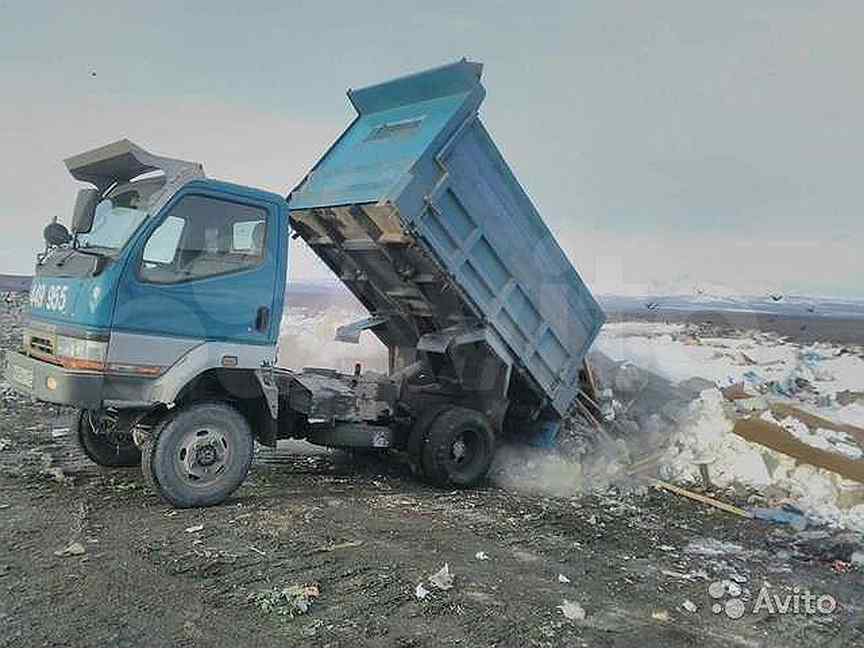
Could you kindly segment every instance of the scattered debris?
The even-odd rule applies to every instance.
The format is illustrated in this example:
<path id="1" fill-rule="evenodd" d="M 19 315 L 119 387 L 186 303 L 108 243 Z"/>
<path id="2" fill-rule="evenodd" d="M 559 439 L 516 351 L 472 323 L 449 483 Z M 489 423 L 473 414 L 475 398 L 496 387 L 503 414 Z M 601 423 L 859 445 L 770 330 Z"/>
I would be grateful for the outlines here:
<path id="1" fill-rule="evenodd" d="M 767 508 L 755 507 L 749 509 L 749 513 L 756 519 L 782 524 L 788 524 L 798 531 L 802 531 L 807 528 L 808 523 L 807 519 L 800 511 L 788 510 L 784 508 Z"/>
<path id="2" fill-rule="evenodd" d="M 490 560 L 490 557 L 483 551 L 478 551 L 475 555 L 475 559 L 482 561 Z"/>
<path id="3" fill-rule="evenodd" d="M 331 545 L 327 545 L 317 548 L 315 552 L 330 552 L 349 548 L 358 547 L 363 545 L 363 541 L 349 541 L 345 542 Z"/>
<path id="4" fill-rule="evenodd" d="M 652 619 L 662 622 L 669 622 L 671 617 L 667 610 L 656 610 L 651 614 Z"/>
<path id="5" fill-rule="evenodd" d="M 188 527 L 185 530 L 186 533 L 196 533 L 201 531 L 205 528 L 203 524 L 198 524 L 200 525 L 196 525 Z"/>
<path id="6" fill-rule="evenodd" d="M 721 541 L 714 538 L 700 538 L 690 542 L 685 549 L 685 553 L 704 556 L 744 555 L 746 552 L 743 546 L 735 543 Z"/>
<path id="7" fill-rule="evenodd" d="M 564 575 L 559 573 L 558 576 L 558 582 L 563 584 L 567 584 L 571 583 L 571 581 L 568 577 Z"/>
<path id="8" fill-rule="evenodd" d="M 86 553 L 86 549 L 81 543 L 77 542 L 73 542 L 63 549 L 55 551 L 53 555 L 61 557 L 72 556 L 78 556 L 82 555 Z"/>
<path id="9" fill-rule="evenodd" d="M 707 580 L 708 576 L 706 570 L 699 570 L 687 573 L 671 570 L 664 569 L 659 572 L 663 575 L 674 578 L 691 581 L 694 581 L 698 579 Z"/>
<path id="10" fill-rule="evenodd" d="M 443 567 L 437 572 L 429 577 L 429 583 L 441 590 L 450 590 L 453 586 L 454 578 L 449 569 L 448 563 L 445 563 Z"/>
<path id="11" fill-rule="evenodd" d="M 844 574 L 851 570 L 851 564 L 839 560 L 835 560 L 830 567 L 837 573 Z"/>
<path id="12" fill-rule="evenodd" d="M 842 406 L 845 406 L 857 403 L 864 403 L 864 392 L 860 391 L 843 390 L 836 393 L 835 397 L 838 404 Z"/>
<path id="13" fill-rule="evenodd" d="M 586 612 L 582 606 L 575 602 L 564 599 L 561 605 L 557 606 L 557 609 L 559 609 L 567 619 L 571 620 L 580 621 L 585 620 L 586 616 Z"/>
<path id="14" fill-rule="evenodd" d="M 49 467 L 42 471 L 42 473 L 56 482 L 60 484 L 68 484 L 71 480 L 64 472 L 61 468 L 55 466 L 53 467 Z"/>
<path id="15" fill-rule="evenodd" d="M 742 382 L 738 382 L 723 388 L 720 390 L 726 400 L 731 401 L 744 400 L 753 398 L 755 394 L 748 392 L 746 383 Z"/>
<path id="16" fill-rule="evenodd" d="M 273 613 L 291 618 L 297 615 L 306 613 L 314 600 L 320 596 L 318 585 L 295 585 L 280 589 L 276 588 L 255 593 L 248 595 L 256 606 L 266 613 Z"/>
<path id="17" fill-rule="evenodd" d="M 697 465 L 702 483 L 702 487 L 707 491 L 713 490 L 714 486 L 710 478 L 709 465 L 715 462 L 715 458 L 711 457 L 701 457 L 696 457 L 693 463 Z"/>

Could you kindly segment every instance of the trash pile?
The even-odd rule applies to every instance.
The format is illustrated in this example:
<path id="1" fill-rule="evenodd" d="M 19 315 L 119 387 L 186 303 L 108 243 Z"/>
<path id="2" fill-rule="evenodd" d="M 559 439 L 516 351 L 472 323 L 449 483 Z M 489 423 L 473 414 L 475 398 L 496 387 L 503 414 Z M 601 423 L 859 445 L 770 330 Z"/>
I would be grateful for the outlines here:
<path id="1" fill-rule="evenodd" d="M 821 343 L 805 347 L 765 332 L 727 334 L 721 337 L 688 325 L 634 325 L 612 327 L 598 346 L 614 357 L 598 352 L 591 357 L 601 387 L 605 423 L 618 444 L 624 445 L 622 479 L 640 475 L 695 486 L 705 491 L 729 490 L 755 504 L 744 514 L 796 525 L 824 525 L 864 533 L 864 378 L 864 350 Z M 639 363 L 653 367 L 647 372 Z M 592 459 L 589 452 L 581 463 Z"/>
<path id="2" fill-rule="evenodd" d="M 773 398 L 783 398 L 821 408 L 842 407 L 857 403 L 864 405 L 864 348 L 838 345 L 822 342 L 810 345 L 799 344 L 771 332 L 757 331 L 715 331 L 700 325 L 684 324 L 621 323 L 608 325 L 594 347 L 616 361 L 625 361 L 677 383 L 696 376 L 706 379 L 722 390 L 736 393 L 736 400 L 754 399 L 756 408 Z"/>

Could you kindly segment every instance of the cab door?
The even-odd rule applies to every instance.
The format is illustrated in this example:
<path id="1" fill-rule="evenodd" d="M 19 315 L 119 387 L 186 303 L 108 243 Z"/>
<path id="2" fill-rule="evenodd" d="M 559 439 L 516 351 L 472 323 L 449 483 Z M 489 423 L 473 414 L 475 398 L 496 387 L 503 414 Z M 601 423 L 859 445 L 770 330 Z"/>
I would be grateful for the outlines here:
<path id="1" fill-rule="evenodd" d="M 135 335 L 177 338 L 172 344 L 212 341 L 249 345 L 275 345 L 278 333 L 278 316 L 282 300 L 276 298 L 277 291 L 284 288 L 284 264 L 280 262 L 282 241 L 278 221 L 280 214 L 278 207 L 269 202 L 245 196 L 193 188 L 179 193 L 140 237 L 126 267 L 117 298 L 112 327 L 125 341 L 135 343 Z"/>

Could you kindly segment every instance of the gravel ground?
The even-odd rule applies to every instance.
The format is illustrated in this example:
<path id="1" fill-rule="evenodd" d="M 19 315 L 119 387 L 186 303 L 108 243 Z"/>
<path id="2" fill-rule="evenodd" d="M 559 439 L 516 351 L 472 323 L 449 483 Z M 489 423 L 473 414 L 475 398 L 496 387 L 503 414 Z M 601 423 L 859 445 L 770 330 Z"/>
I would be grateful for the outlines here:
<path id="1" fill-rule="evenodd" d="M 260 454 L 248 481 L 227 504 L 204 510 L 173 511 L 146 488 L 137 470 L 103 470 L 87 465 L 63 431 L 69 412 L 23 399 L 2 385 L 0 432 L 0 646 L 238 646 L 428 646 L 864 646 L 864 579 L 851 560 L 861 539 L 817 530 L 797 533 L 787 527 L 743 519 L 652 488 L 608 488 L 575 496 L 542 496 L 490 486 L 465 492 L 442 492 L 415 482 L 404 466 L 394 462 L 356 461 L 342 453 L 298 454 L 296 444 Z M 832 614 L 781 613 L 753 609 L 762 591 L 783 599 L 806 592 L 832 596 L 838 603 Z M 15 304 L 0 304 L 0 332 L 3 348 L 17 347 L 24 301 L 17 297 Z M 428 578 L 447 564 L 454 578 L 450 589 L 437 589 Z M 743 601 L 744 617 L 732 620 L 724 611 L 730 599 Z M 723 599 L 711 598 L 709 584 L 726 582 Z"/>

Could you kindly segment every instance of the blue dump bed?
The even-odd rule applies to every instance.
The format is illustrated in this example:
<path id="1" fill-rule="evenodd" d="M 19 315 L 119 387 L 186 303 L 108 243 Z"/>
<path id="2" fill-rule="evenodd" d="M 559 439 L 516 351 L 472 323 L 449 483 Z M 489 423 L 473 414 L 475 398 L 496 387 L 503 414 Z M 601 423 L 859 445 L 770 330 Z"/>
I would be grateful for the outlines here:
<path id="1" fill-rule="evenodd" d="M 289 197 L 293 227 L 374 315 L 368 325 L 391 349 L 423 346 L 421 338 L 473 327 L 485 329 L 486 341 L 502 359 L 512 365 L 560 415 L 567 411 L 579 391 L 579 373 L 585 356 L 606 318 L 511 171 L 476 114 L 486 92 L 480 82 L 482 64 L 464 61 L 349 92 L 357 117 Z"/>

